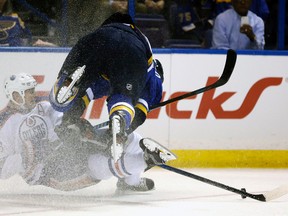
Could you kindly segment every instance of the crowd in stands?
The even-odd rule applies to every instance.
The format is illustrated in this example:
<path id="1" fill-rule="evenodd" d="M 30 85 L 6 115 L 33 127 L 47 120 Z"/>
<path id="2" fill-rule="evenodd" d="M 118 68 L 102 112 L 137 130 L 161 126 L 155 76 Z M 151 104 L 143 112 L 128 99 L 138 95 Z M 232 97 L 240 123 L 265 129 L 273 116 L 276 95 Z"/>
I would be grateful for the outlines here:
<path id="1" fill-rule="evenodd" d="M 277 43 L 278 1 L 266 0 L 135 0 L 135 20 L 136 24 L 150 40 L 153 48 L 169 47 L 217 49 L 226 49 L 230 48 L 239 49 L 276 49 Z M 96 29 L 102 22 L 106 18 L 114 12 L 119 11 L 124 13 L 128 13 L 128 0 L 87 0 L 83 1 L 73 0 L 60 1 L 54 0 L 0 0 L 0 46 L 73 46 L 79 38 Z M 286 36 L 287 30 L 288 15 L 286 18 Z M 286 40 L 286 50 L 288 45 Z"/>

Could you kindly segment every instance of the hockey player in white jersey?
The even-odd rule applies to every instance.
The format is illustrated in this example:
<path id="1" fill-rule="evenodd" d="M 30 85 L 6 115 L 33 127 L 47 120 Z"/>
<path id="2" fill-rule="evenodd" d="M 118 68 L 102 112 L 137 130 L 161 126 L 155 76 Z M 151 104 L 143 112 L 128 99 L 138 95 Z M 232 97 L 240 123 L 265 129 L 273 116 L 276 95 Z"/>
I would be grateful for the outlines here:
<path id="1" fill-rule="evenodd" d="M 17 174 L 21 175 L 27 183 L 32 185 L 41 184 L 61 190 L 74 190 L 86 187 L 97 183 L 102 180 L 108 179 L 114 176 L 120 179 L 117 184 L 118 191 L 128 190 L 137 191 L 148 191 L 154 189 L 154 183 L 152 179 L 140 177 L 143 172 L 153 166 L 164 163 L 168 160 L 175 159 L 175 156 L 169 151 L 151 139 L 144 139 L 138 134 L 134 132 L 130 134 L 124 148 L 124 153 L 120 159 L 115 162 L 109 153 L 107 144 L 96 142 L 85 142 L 84 137 L 81 137 L 81 133 L 77 134 L 75 128 L 71 129 L 75 135 L 64 142 L 60 141 L 53 129 L 62 122 L 62 113 L 55 111 L 47 101 L 36 102 L 35 88 L 37 84 L 35 79 L 29 74 L 21 73 L 13 75 L 6 79 L 4 86 L 6 95 L 9 99 L 9 103 L 7 107 L 0 115 L 0 178 L 5 179 Z M 99 130 L 99 136 L 107 133 Z"/>

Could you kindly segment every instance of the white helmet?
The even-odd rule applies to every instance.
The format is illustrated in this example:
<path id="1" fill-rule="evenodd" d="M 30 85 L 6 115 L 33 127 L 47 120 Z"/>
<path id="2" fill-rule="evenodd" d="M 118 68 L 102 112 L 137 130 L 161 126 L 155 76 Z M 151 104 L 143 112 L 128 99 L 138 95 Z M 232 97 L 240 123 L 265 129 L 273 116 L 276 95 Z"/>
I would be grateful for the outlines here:
<path id="1" fill-rule="evenodd" d="M 7 98 L 12 101 L 16 104 L 21 106 L 25 104 L 25 97 L 24 99 L 25 94 L 25 90 L 31 89 L 36 87 L 37 83 L 35 79 L 30 74 L 22 73 L 18 73 L 20 74 L 15 74 L 6 79 L 4 85 L 5 93 Z M 15 101 L 12 96 L 13 92 L 18 92 L 21 96 L 23 100 L 23 101 L 21 104 Z"/>

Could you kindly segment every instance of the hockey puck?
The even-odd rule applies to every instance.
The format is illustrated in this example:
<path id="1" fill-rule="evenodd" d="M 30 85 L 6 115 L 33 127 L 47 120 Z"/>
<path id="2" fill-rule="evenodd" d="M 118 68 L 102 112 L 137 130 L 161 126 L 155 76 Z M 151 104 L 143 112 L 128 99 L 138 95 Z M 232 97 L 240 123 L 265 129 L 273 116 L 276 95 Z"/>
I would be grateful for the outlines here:
<path id="1" fill-rule="evenodd" d="M 245 199 L 247 197 L 245 195 L 241 194 L 242 199 Z M 242 191 L 246 193 L 246 189 L 245 188 L 241 188 L 241 192 Z"/>

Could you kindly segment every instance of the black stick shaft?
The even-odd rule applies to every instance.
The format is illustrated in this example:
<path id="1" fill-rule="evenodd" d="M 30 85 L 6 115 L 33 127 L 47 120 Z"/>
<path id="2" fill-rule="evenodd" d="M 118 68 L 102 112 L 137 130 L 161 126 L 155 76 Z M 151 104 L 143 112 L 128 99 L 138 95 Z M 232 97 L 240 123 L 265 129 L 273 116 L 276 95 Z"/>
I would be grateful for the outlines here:
<path id="1" fill-rule="evenodd" d="M 152 110 L 180 100 L 199 94 L 218 87 L 223 85 L 227 83 L 230 78 L 235 66 L 237 58 L 237 55 L 235 51 L 231 49 L 227 51 L 227 54 L 225 64 L 221 77 L 214 83 L 208 86 L 203 87 L 194 91 L 179 96 L 162 102 L 158 104 L 151 107 L 150 106 L 150 110 Z"/>
<path id="2" fill-rule="evenodd" d="M 179 174 L 196 180 L 212 185 L 223 189 L 240 195 L 244 197 L 249 197 L 256 200 L 265 202 L 266 200 L 266 199 L 263 194 L 259 194 L 255 195 L 229 186 L 212 180 L 196 175 L 180 169 L 163 164 L 164 165 L 159 165 L 159 167 Z"/>

